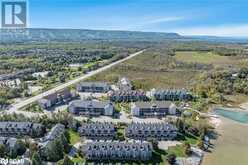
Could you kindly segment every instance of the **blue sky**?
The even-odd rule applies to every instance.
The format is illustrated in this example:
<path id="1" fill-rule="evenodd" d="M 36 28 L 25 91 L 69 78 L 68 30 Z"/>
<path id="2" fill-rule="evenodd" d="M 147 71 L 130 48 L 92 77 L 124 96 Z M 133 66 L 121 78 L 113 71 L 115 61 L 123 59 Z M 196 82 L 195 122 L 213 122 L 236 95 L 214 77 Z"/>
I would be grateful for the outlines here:
<path id="1" fill-rule="evenodd" d="M 120 30 L 150 31 L 163 32 L 176 32 L 185 35 L 206 35 L 229 36 L 248 36 L 248 4 L 247 0 L 29 0 L 29 26 L 35 28 L 68 28 L 91 29 Z"/>

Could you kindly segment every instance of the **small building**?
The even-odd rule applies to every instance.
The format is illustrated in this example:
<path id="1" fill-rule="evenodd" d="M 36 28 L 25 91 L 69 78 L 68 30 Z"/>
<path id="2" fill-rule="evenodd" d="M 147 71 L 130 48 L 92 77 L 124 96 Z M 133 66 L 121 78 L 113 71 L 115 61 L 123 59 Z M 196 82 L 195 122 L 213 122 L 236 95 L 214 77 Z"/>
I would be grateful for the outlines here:
<path id="1" fill-rule="evenodd" d="M 54 106 L 57 102 L 57 95 L 58 94 L 54 93 L 52 94 L 51 94 L 42 98 L 43 99 L 38 100 L 38 102 L 39 106 L 43 108 L 44 109 L 50 108 L 50 107 Z"/>
<path id="2" fill-rule="evenodd" d="M 139 140 L 147 140 L 151 139 L 162 140 L 172 140 L 176 138 L 177 136 L 177 130 L 176 126 L 173 125 L 165 122 L 160 122 L 162 123 L 133 123 L 129 124 L 127 128 L 125 130 L 125 136 L 132 139 Z"/>
<path id="3" fill-rule="evenodd" d="M 44 78 L 48 76 L 50 72 L 51 71 L 46 71 L 42 72 L 37 72 L 32 74 L 32 76 L 38 79 L 39 77 Z"/>
<path id="4" fill-rule="evenodd" d="M 167 115 L 176 115 L 176 113 L 177 113 L 175 104 L 169 101 L 155 101 L 153 102 L 137 102 L 131 103 L 131 113 L 133 116 L 142 117 L 164 117 Z"/>
<path id="5" fill-rule="evenodd" d="M 133 87 L 131 82 L 128 78 L 124 77 L 122 78 L 120 78 L 117 84 L 118 87 L 120 91 L 127 91 L 132 90 Z"/>
<path id="6" fill-rule="evenodd" d="M 69 105 L 69 112 L 76 115 L 91 116 L 101 116 L 99 115 L 112 116 L 114 113 L 114 107 L 112 103 L 108 101 L 104 102 L 100 101 L 96 101 L 80 100 L 75 100 L 77 101 L 72 101 Z"/>
<path id="7" fill-rule="evenodd" d="M 55 105 L 61 103 L 70 101 L 72 98 L 76 96 L 74 93 L 67 88 L 64 89 L 64 90 L 54 93 L 51 94 L 46 96 L 39 100 L 38 101 L 39 106 L 43 108 L 43 109 L 47 109 L 50 108 Z"/>
<path id="8" fill-rule="evenodd" d="M 115 126 L 111 123 L 106 123 L 108 122 L 103 123 L 98 122 L 94 123 L 88 123 L 84 124 L 80 127 L 79 127 L 78 131 L 81 137 L 82 136 L 83 136 L 89 139 L 105 139 L 105 140 L 109 139 L 114 139 L 114 138 L 116 135 L 116 130 Z"/>
<path id="9" fill-rule="evenodd" d="M 43 141 L 51 141 L 62 135 L 65 131 L 65 126 L 62 124 L 56 124 L 47 135 L 43 138 L 42 137 Z"/>
<path id="10" fill-rule="evenodd" d="M 182 101 L 186 100 L 184 101 L 191 100 L 193 98 L 191 94 L 185 89 L 167 89 L 159 90 L 153 89 L 149 92 L 151 93 L 151 97 L 154 97 L 156 100 L 161 101 L 167 101 L 165 100 L 172 101 Z"/>
<path id="11" fill-rule="evenodd" d="M 80 82 L 82 83 L 78 84 L 76 88 L 78 92 L 85 92 L 100 93 L 104 93 L 108 92 L 111 88 L 110 85 L 106 84 L 108 83 L 102 82 Z"/>
<path id="12" fill-rule="evenodd" d="M 72 98 L 76 96 L 76 94 L 69 89 L 67 88 L 64 89 L 64 90 L 57 92 L 57 101 L 60 102 L 67 102 L 71 100 Z"/>
<path id="13" fill-rule="evenodd" d="M 129 102 L 144 101 L 148 101 L 148 99 L 144 91 L 140 90 L 119 90 L 121 91 L 110 92 L 110 100 L 113 102 Z"/>
<path id="14" fill-rule="evenodd" d="M 62 136 L 65 132 L 65 126 L 62 124 L 56 124 L 46 136 L 40 139 L 40 142 L 38 144 L 39 149 L 39 153 L 44 157 L 48 157 L 48 155 L 46 154 L 50 154 L 46 151 L 49 150 L 49 147 L 54 140 Z"/>
<path id="15" fill-rule="evenodd" d="M 147 161 L 151 159 L 152 157 L 152 153 L 153 149 L 151 144 L 149 142 L 133 141 L 93 141 L 91 142 L 87 142 L 82 148 L 82 152 L 84 153 L 85 157 L 87 160 L 98 161 L 110 160 L 127 161 Z"/>
<path id="16" fill-rule="evenodd" d="M 29 136 L 34 137 L 39 137 L 43 136 L 45 132 L 45 128 L 42 124 L 38 124 L 29 122 L 0 122 L 0 136 L 9 137 Z"/>

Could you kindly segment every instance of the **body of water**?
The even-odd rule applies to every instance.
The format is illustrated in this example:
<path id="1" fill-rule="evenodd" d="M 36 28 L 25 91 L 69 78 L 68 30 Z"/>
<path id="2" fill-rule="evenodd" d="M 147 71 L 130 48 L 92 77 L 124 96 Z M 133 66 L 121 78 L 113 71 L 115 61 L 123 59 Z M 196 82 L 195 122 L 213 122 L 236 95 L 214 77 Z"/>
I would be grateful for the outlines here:
<path id="1" fill-rule="evenodd" d="M 223 108 L 217 108 L 216 110 L 215 108 L 215 112 L 217 115 L 221 115 L 222 116 L 241 123 L 247 123 L 248 125 L 248 112 L 244 112 L 238 111 L 227 110 Z"/>

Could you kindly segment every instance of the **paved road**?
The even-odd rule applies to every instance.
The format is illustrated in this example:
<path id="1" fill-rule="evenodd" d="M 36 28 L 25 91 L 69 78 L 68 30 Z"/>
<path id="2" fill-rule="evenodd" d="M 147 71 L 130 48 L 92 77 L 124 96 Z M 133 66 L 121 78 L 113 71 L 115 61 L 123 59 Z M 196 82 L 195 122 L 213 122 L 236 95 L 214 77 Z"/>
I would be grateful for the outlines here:
<path id="1" fill-rule="evenodd" d="M 19 103 L 13 104 L 9 110 L 10 113 L 15 111 L 32 103 L 35 102 L 43 97 L 51 94 L 61 90 L 72 85 L 77 83 L 90 77 L 106 70 L 114 66 L 132 58 L 144 52 L 146 50 L 142 50 L 142 51 L 137 52 L 133 54 L 132 54 L 125 58 L 112 63 L 96 70 L 92 71 L 88 73 L 87 74 L 75 79 L 63 84 L 56 87 L 52 89 L 35 96 L 22 101 Z"/>

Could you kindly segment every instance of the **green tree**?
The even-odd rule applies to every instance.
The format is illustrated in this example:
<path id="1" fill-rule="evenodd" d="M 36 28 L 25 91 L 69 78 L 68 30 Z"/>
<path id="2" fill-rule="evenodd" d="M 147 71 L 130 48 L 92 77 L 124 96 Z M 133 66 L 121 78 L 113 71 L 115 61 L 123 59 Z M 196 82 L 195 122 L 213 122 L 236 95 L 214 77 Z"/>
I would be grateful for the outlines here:
<path id="1" fill-rule="evenodd" d="M 169 154 L 167 157 L 167 162 L 171 165 L 175 165 L 176 161 L 176 155 L 174 154 Z"/>
<path id="2" fill-rule="evenodd" d="M 62 165 L 72 165 L 75 164 L 71 161 L 73 160 L 69 160 L 71 159 L 66 155 L 65 155 L 63 160 Z"/>
<path id="3" fill-rule="evenodd" d="M 188 156 L 190 156 L 192 154 L 191 145 L 187 142 L 185 142 L 184 145 L 184 153 Z"/>
<path id="4" fill-rule="evenodd" d="M 3 158 L 5 157 L 6 149 L 4 145 L 2 143 L 0 146 L 0 157 Z"/>
<path id="5" fill-rule="evenodd" d="M 177 127 L 179 132 L 184 133 L 184 123 L 182 119 L 177 119 L 176 123 L 176 127 Z"/>
<path id="6" fill-rule="evenodd" d="M 69 153 L 70 149 L 69 141 L 63 133 L 60 138 L 60 140 L 63 146 L 63 150 L 67 153 Z"/>
<path id="7" fill-rule="evenodd" d="M 31 163 L 32 161 L 32 165 L 42 165 L 42 161 L 40 155 L 36 152 L 34 152 L 32 156 Z"/>
<path id="8" fill-rule="evenodd" d="M 154 150 L 158 149 L 158 141 L 156 139 L 152 138 L 148 139 L 148 140 L 152 145 Z"/>
<path id="9" fill-rule="evenodd" d="M 17 155 L 23 155 L 26 151 L 26 146 L 24 142 L 20 140 L 17 140 Z"/>

